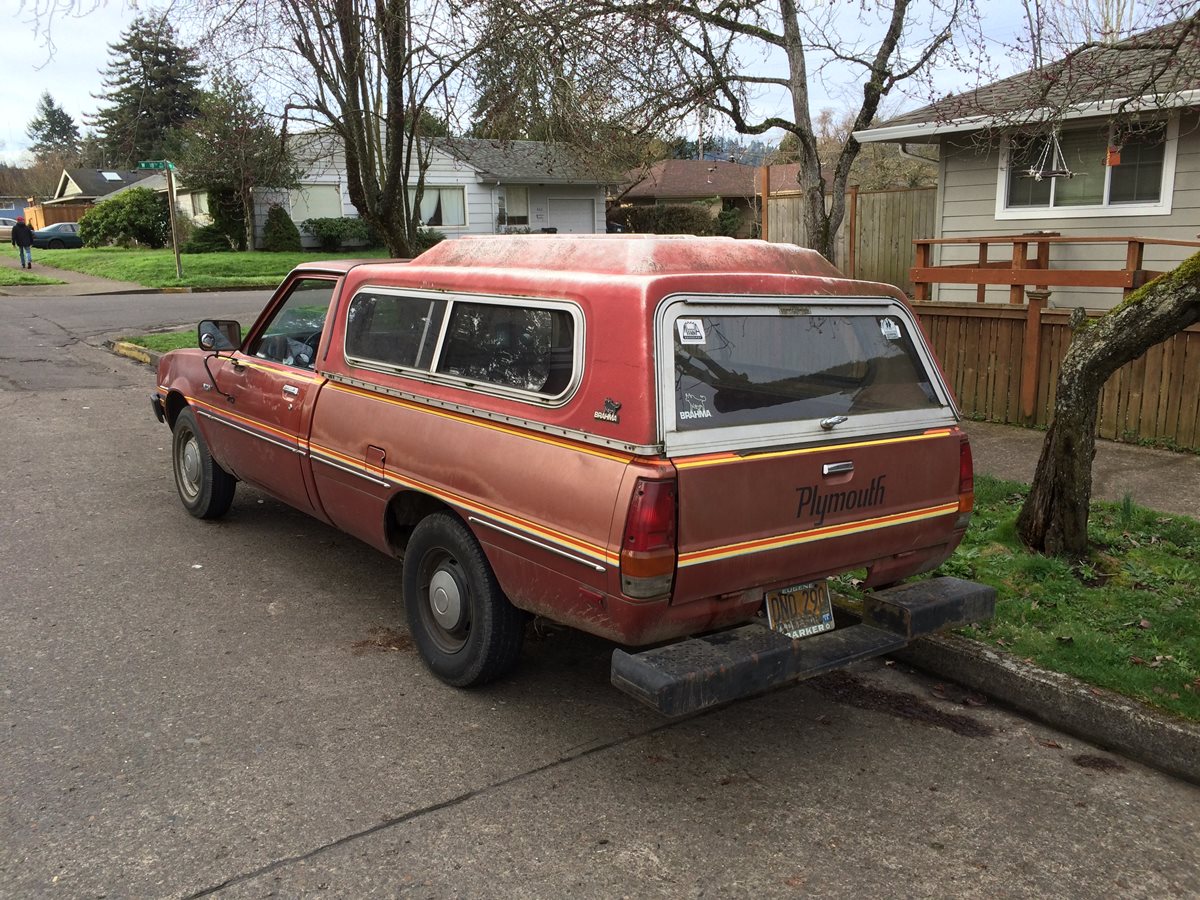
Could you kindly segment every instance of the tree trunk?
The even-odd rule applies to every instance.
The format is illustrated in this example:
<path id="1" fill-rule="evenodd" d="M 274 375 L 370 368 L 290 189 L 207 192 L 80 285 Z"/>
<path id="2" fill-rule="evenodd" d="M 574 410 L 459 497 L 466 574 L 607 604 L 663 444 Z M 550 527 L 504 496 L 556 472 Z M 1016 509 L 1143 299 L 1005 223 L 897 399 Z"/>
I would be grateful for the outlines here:
<path id="1" fill-rule="evenodd" d="M 1017 528 L 1022 541 L 1033 550 L 1061 556 L 1081 558 L 1088 552 L 1087 527 L 1091 490 L 1091 472 L 1100 393 L 1109 377 L 1124 365 L 1200 319 L 1200 253 L 1184 261 L 1178 268 L 1132 293 L 1120 306 L 1088 325 L 1082 312 L 1072 318 L 1073 338 L 1061 365 L 1053 418 L 1042 449 L 1029 496 L 1018 515 Z"/>

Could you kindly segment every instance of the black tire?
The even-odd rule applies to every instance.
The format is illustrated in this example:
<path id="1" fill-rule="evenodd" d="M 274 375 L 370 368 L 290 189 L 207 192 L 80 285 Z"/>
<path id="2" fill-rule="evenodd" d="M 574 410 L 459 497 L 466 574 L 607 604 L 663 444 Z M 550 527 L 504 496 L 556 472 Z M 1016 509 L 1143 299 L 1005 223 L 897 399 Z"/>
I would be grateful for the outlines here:
<path id="1" fill-rule="evenodd" d="M 212 458 L 205 441 L 197 426 L 194 414 L 190 408 L 184 408 L 173 423 L 172 460 L 175 482 L 181 501 L 190 514 L 200 519 L 213 519 L 224 515 L 232 504 L 236 486 L 236 479 L 219 466 Z"/>
<path id="2" fill-rule="evenodd" d="M 65 245 L 64 241 L 60 239 L 53 239 L 49 242 L 48 247 L 50 249 L 64 249 Z"/>
<path id="3" fill-rule="evenodd" d="M 426 665 L 445 683 L 458 687 L 478 686 L 501 677 L 517 664 L 524 635 L 525 613 L 512 606 L 502 592 L 481 547 L 461 520 L 448 513 L 435 513 L 422 520 L 414 529 L 405 552 L 403 574 L 403 596 L 410 632 Z"/>

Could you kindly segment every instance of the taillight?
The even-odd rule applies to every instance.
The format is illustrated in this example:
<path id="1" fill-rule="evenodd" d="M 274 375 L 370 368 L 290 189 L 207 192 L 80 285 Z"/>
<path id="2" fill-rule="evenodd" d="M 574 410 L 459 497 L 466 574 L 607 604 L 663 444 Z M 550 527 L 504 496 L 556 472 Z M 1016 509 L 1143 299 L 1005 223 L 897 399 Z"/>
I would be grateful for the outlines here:
<path id="1" fill-rule="evenodd" d="M 622 593 L 633 598 L 644 599 L 669 594 L 672 586 L 676 560 L 676 481 L 657 481 L 638 478 L 635 485 L 626 520 L 620 557 Z"/>
<path id="2" fill-rule="evenodd" d="M 957 527 L 965 527 L 969 520 L 974 504 L 973 463 L 972 454 L 967 436 L 965 434 L 960 436 L 960 460 L 958 493 L 959 497 L 959 519 L 956 523 Z"/>

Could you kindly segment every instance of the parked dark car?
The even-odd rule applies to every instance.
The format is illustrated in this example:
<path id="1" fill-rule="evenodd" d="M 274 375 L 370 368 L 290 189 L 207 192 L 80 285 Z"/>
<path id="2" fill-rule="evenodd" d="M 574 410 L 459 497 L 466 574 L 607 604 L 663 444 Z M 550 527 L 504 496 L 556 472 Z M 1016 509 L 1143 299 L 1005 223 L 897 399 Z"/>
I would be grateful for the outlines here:
<path id="1" fill-rule="evenodd" d="M 82 248 L 82 241 L 78 232 L 77 222 L 60 222 L 34 231 L 33 244 L 34 248 L 51 249 Z"/>

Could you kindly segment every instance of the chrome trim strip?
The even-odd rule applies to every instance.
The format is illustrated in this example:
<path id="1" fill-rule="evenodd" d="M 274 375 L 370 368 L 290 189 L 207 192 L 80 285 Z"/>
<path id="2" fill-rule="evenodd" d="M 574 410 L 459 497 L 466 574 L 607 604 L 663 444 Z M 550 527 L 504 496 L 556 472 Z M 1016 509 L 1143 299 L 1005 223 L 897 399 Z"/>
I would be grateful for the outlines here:
<path id="1" fill-rule="evenodd" d="M 195 408 L 199 414 L 219 423 L 303 456 L 306 452 L 303 448 L 273 437 L 268 436 L 216 414 L 202 408 Z"/>
<path id="2" fill-rule="evenodd" d="M 379 486 L 387 488 L 393 487 L 390 482 L 368 474 L 347 465 L 336 462 L 321 455 L 314 454 L 310 454 L 310 459 L 315 462 L 320 462 L 326 465 L 347 473 L 357 476 Z"/>
<path id="3" fill-rule="evenodd" d="M 833 474 L 837 474 L 854 471 L 854 463 L 851 461 L 843 461 L 845 462 L 827 463 L 822 466 L 822 474 L 826 476 Z"/>
<path id="4" fill-rule="evenodd" d="M 533 420 L 496 413 L 474 407 L 427 397 L 350 377 L 336 372 L 322 372 L 323 376 L 332 382 L 343 384 L 370 392 L 391 396 L 418 404 L 446 410 L 518 427 L 534 432 L 552 435 L 641 456 L 656 456 L 662 454 L 663 448 L 659 445 L 638 445 L 607 438 L 573 429 L 547 425 Z"/>
<path id="5" fill-rule="evenodd" d="M 503 527 L 492 522 L 473 516 L 468 516 L 469 522 L 491 528 L 513 538 L 550 552 L 567 559 L 587 566 L 595 571 L 602 573 L 606 571 L 605 567 L 556 547 Z"/>

